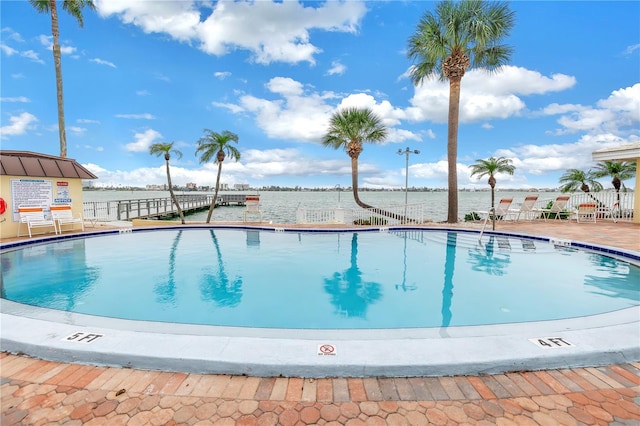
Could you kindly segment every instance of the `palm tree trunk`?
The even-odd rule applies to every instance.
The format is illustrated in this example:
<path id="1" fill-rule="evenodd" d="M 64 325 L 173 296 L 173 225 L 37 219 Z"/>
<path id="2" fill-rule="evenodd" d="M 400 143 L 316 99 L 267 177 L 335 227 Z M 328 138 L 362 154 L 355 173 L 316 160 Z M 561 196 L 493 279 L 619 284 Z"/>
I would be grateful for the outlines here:
<path id="1" fill-rule="evenodd" d="M 352 187 L 354 198 L 356 204 L 364 209 L 369 210 L 373 213 L 379 214 L 383 216 L 399 220 L 406 223 L 406 217 L 378 208 L 372 206 L 361 201 L 359 197 L 358 190 L 358 159 L 351 157 L 352 173 Z"/>
<path id="2" fill-rule="evenodd" d="M 57 96 L 58 120 L 58 125 L 60 145 L 60 157 L 67 157 L 67 149 L 65 125 L 64 112 L 63 87 L 61 65 L 61 50 L 59 42 L 59 31 L 57 11 L 56 0 L 50 0 L 50 9 L 52 24 L 53 48 L 53 53 L 55 68 Z"/>
<path id="3" fill-rule="evenodd" d="M 602 208 L 606 208 L 606 205 L 595 197 L 593 196 L 591 192 L 587 191 L 585 193 L 595 202 L 598 207 Z"/>
<path id="4" fill-rule="evenodd" d="M 210 222 L 216 202 L 217 202 L 217 198 L 219 190 L 220 177 L 221 175 L 222 162 L 218 161 L 218 170 L 214 195 L 214 197 L 211 204 L 209 209 L 207 218 L 206 223 L 210 223 Z"/>
<path id="5" fill-rule="evenodd" d="M 363 202 L 359 199 L 358 188 L 358 158 L 351 158 L 352 174 L 352 189 L 355 201 L 357 205 L 365 209 L 372 209 L 373 207 Z"/>
<path id="6" fill-rule="evenodd" d="M 169 161 L 167 159 L 166 164 L 166 169 L 168 185 L 169 185 L 169 190 L 172 201 L 176 207 L 182 224 L 185 224 L 184 214 L 181 208 L 177 198 L 174 193 L 171 180 L 170 173 Z"/>
<path id="7" fill-rule="evenodd" d="M 458 196 L 457 173 L 457 143 L 459 115 L 460 89 L 461 78 L 450 78 L 450 93 L 448 117 L 448 131 L 447 148 L 448 170 L 448 214 L 447 223 L 458 223 Z"/>
<path id="8" fill-rule="evenodd" d="M 612 181 L 612 184 L 614 187 L 616 191 L 616 195 L 618 204 L 619 207 L 620 201 L 620 196 L 621 180 L 616 176 L 615 175 Z"/>

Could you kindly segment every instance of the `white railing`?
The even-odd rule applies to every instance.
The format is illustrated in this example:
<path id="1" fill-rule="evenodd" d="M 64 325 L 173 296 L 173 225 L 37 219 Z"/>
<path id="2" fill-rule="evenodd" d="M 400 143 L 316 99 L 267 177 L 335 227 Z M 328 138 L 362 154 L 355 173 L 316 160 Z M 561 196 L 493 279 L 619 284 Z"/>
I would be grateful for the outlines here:
<path id="1" fill-rule="evenodd" d="M 614 191 L 602 191 L 600 192 L 591 192 L 587 193 L 581 192 L 572 193 L 566 208 L 567 212 L 574 212 L 578 209 L 578 205 L 582 203 L 591 203 L 596 204 L 597 220 L 630 221 L 633 219 L 634 211 L 634 192 L 620 192 L 618 200 L 618 194 Z M 544 199 L 538 201 L 537 207 L 546 207 L 549 202 L 554 199 Z"/>
<path id="2" fill-rule="evenodd" d="M 298 208 L 296 212 L 296 222 L 302 224 L 349 224 L 372 225 L 396 225 L 408 223 L 425 223 L 425 205 L 421 202 L 420 204 L 396 205 L 377 207 L 370 209 L 354 208 L 356 209 L 332 208 Z"/>

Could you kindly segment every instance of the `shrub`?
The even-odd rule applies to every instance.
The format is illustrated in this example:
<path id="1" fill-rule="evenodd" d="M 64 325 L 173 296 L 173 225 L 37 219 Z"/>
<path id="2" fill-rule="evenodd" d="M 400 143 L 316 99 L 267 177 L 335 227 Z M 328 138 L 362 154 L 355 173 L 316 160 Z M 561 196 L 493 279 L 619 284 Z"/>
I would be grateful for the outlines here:
<path id="1" fill-rule="evenodd" d="M 472 213 L 465 214 L 464 221 L 477 221 L 481 220 L 481 218 L 478 213 L 474 212 L 470 212 Z"/>
<path id="2" fill-rule="evenodd" d="M 371 217 L 368 219 L 358 219 L 353 221 L 354 225 L 386 225 L 388 222 L 388 220 L 384 218 L 378 217 Z"/>

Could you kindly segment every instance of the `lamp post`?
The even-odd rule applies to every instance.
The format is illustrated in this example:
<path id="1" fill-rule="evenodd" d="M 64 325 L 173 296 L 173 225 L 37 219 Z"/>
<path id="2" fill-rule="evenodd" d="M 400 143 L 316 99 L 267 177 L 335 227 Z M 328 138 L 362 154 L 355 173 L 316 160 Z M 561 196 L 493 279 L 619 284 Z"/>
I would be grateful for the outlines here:
<path id="1" fill-rule="evenodd" d="M 407 214 L 408 194 L 408 180 L 409 158 L 409 154 L 418 154 L 421 152 L 418 150 L 412 150 L 408 147 L 403 151 L 402 149 L 398 149 L 398 155 L 406 155 L 406 161 L 405 184 L 405 199 L 404 220 L 406 221 Z"/>

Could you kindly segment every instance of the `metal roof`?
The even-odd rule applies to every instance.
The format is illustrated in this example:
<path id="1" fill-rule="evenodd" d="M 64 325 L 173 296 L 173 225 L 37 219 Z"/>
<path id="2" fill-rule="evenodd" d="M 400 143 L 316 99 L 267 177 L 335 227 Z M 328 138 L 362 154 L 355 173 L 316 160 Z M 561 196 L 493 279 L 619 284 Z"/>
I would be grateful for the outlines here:
<path id="1" fill-rule="evenodd" d="M 25 151 L 18 151 L 0 150 L 0 175 L 60 178 L 98 179 L 98 177 L 81 165 L 72 159 Z"/>

